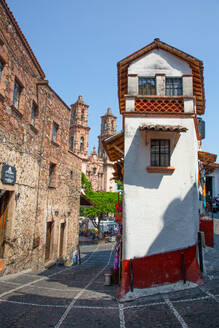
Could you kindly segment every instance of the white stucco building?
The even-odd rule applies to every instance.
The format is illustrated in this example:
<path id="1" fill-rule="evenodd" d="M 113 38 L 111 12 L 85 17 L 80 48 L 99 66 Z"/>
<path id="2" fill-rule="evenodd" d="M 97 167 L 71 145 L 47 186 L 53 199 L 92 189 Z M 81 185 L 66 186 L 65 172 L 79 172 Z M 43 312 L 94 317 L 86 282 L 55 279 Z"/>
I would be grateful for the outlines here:
<path id="1" fill-rule="evenodd" d="M 124 169 L 123 181 L 124 185 L 123 206 L 122 274 L 119 297 L 124 296 L 133 286 L 135 290 L 151 287 L 168 283 L 175 283 L 184 279 L 194 283 L 202 283 L 202 277 L 196 257 L 197 235 L 199 228 L 198 164 L 198 154 L 201 144 L 201 137 L 198 126 L 198 115 L 204 114 L 205 104 L 203 76 L 203 65 L 201 61 L 156 39 L 151 44 L 120 61 L 118 65 L 119 98 L 120 112 L 123 116 L 123 124 L 124 134 L 112 137 L 104 141 L 104 146 L 111 160 L 119 160 L 120 164 L 124 162 Z"/>

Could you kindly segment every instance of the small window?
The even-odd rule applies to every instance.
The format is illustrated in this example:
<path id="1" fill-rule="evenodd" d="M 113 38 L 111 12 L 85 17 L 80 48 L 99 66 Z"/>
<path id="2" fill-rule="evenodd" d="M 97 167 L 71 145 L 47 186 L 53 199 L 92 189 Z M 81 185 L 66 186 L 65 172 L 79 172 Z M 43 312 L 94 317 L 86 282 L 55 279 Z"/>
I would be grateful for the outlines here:
<path id="1" fill-rule="evenodd" d="M 81 121 L 84 121 L 84 109 L 82 109 L 81 112 Z"/>
<path id="2" fill-rule="evenodd" d="M 54 187 L 55 185 L 55 178 L 56 164 L 52 163 L 50 163 L 49 172 L 49 187 Z"/>
<path id="3" fill-rule="evenodd" d="M 18 108 L 19 110 L 20 96 L 21 98 L 22 86 L 17 82 L 19 81 L 15 80 L 13 94 L 13 104 L 17 110 Z"/>
<path id="4" fill-rule="evenodd" d="M 38 117 L 38 109 L 37 105 L 33 102 L 32 106 L 31 119 L 31 125 L 34 126 L 35 126 L 37 115 Z"/>
<path id="5" fill-rule="evenodd" d="M 0 62 L 0 81 L 1 79 L 2 73 L 4 65 L 3 65 L 1 61 Z"/>
<path id="6" fill-rule="evenodd" d="M 70 142 L 69 147 L 72 152 L 74 149 L 74 137 L 70 137 L 70 141 L 69 144 Z"/>
<path id="7" fill-rule="evenodd" d="M 170 165 L 170 140 L 166 139 L 152 139 L 151 142 L 151 166 L 159 166 L 166 167 Z"/>
<path id="8" fill-rule="evenodd" d="M 140 77 L 139 80 L 139 94 L 142 95 L 156 95 L 156 82 L 155 78 L 148 78 Z"/>
<path id="9" fill-rule="evenodd" d="M 52 133 L 52 142 L 53 142 L 57 143 L 58 129 L 59 127 L 57 123 L 53 122 Z"/>
<path id="10" fill-rule="evenodd" d="M 107 128 L 107 122 L 105 122 L 104 125 L 104 129 L 106 132 Z"/>
<path id="11" fill-rule="evenodd" d="M 113 131 L 114 128 L 113 123 L 112 121 L 111 123 L 111 130 Z"/>
<path id="12" fill-rule="evenodd" d="M 80 140 L 80 151 L 84 151 L 84 137 L 82 136 Z"/>
<path id="13" fill-rule="evenodd" d="M 97 174 L 96 173 L 96 168 L 93 168 L 93 175 Z"/>
<path id="14" fill-rule="evenodd" d="M 182 78 L 166 78 L 166 82 L 165 87 L 166 91 L 166 95 L 173 96 L 182 95 Z"/>

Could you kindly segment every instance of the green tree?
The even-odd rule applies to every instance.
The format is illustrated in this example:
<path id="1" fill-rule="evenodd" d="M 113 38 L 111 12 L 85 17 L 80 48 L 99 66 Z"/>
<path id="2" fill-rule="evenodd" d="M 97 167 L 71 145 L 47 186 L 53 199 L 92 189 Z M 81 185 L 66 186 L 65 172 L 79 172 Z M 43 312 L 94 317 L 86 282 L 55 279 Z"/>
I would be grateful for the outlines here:
<path id="1" fill-rule="evenodd" d="M 100 222 L 106 219 L 107 216 L 112 213 L 115 213 L 115 205 L 118 201 L 118 193 L 116 192 L 94 192 L 92 189 L 91 183 L 86 177 L 84 173 L 82 173 L 82 187 L 84 190 L 86 195 L 95 205 L 95 207 L 87 208 L 81 208 L 81 215 L 88 217 L 92 220 L 92 222 L 96 228 L 100 231 Z M 98 218 L 98 222 L 96 224 L 96 218 Z"/>

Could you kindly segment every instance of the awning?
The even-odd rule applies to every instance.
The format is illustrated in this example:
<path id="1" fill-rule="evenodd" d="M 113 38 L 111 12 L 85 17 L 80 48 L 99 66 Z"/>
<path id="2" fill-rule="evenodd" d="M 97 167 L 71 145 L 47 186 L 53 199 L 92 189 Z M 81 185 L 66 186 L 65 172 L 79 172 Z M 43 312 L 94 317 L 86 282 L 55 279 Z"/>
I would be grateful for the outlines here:
<path id="1" fill-rule="evenodd" d="M 210 174 L 211 173 L 217 168 L 219 168 L 219 163 L 215 163 L 216 159 L 217 159 L 217 155 L 215 154 L 204 151 L 198 151 L 198 158 L 203 166 L 205 170 L 206 174 Z"/>
<path id="2" fill-rule="evenodd" d="M 156 125 L 150 124 L 152 125 L 141 125 L 139 128 L 140 131 L 154 131 L 171 132 L 175 132 L 179 133 L 182 132 L 186 132 L 188 129 L 182 126 L 176 125 L 178 126 L 164 125 Z"/>
<path id="3" fill-rule="evenodd" d="M 83 208 L 91 207 L 95 207 L 95 204 L 81 192 L 80 197 L 80 207 L 85 207 Z"/>
<path id="4" fill-rule="evenodd" d="M 114 162 L 119 160 L 123 158 L 124 156 L 124 133 L 123 131 L 103 140 L 102 143 L 105 150 L 110 160 L 110 161 Z"/>
<path id="5" fill-rule="evenodd" d="M 217 155 L 215 154 L 204 151 L 198 151 L 198 159 L 202 162 L 206 164 L 213 163 L 216 161 Z"/>

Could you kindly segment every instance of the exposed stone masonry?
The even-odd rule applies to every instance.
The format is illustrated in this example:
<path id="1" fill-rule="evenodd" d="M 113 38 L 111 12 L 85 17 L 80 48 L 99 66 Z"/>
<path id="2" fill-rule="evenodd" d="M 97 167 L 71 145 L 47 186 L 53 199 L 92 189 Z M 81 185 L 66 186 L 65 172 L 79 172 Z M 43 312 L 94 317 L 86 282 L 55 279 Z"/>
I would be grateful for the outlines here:
<path id="1" fill-rule="evenodd" d="M 4 253 L 3 257 L 0 261 L 0 274 L 11 273 L 30 268 L 40 269 L 44 268 L 45 262 L 46 244 L 47 246 L 47 261 L 53 261 L 62 256 L 68 263 L 72 258 L 72 253 L 78 244 L 78 213 L 80 197 L 81 165 L 81 160 L 69 150 L 69 131 L 70 109 L 60 98 L 44 79 L 44 74 L 34 56 L 25 45 L 26 40 L 14 22 L 13 17 L 6 6 L 5 1 L 0 1 L 0 60 L 3 65 L 0 84 L 0 170 L 4 163 L 16 168 L 17 174 L 15 185 L 11 185 L 0 183 L 0 191 L 4 193 L 8 192 L 10 196 L 7 206 L 6 230 L 1 232 L 1 237 L 5 238 L 2 245 Z M 21 91 L 19 103 L 17 107 L 13 104 L 13 97 L 15 81 L 20 85 Z M 32 107 L 34 103 L 37 109 L 37 115 L 33 118 Z M 57 129 L 54 139 L 53 132 L 55 122 Z M 52 227 L 50 237 L 48 233 L 48 226 Z M 65 229 L 61 236 L 61 227 Z M 51 172 L 51 163 L 54 167 Z"/>

